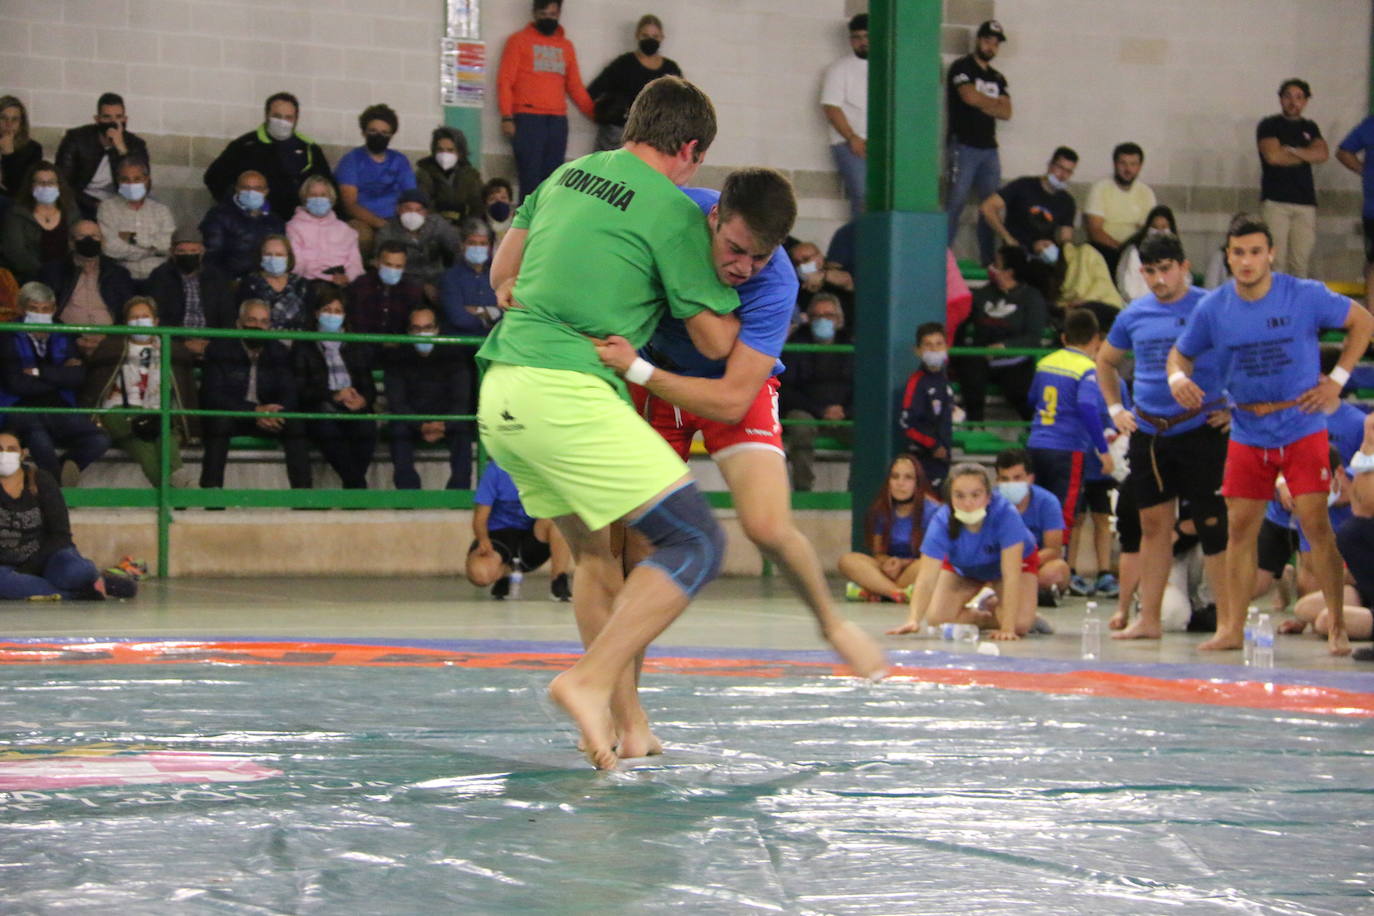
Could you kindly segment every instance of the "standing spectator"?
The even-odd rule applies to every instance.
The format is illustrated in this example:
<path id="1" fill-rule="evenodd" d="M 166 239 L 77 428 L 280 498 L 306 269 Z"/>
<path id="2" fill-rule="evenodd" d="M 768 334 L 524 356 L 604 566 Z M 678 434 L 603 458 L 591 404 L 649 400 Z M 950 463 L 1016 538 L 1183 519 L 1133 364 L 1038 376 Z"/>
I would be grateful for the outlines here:
<path id="1" fill-rule="evenodd" d="M 65 133 L 58 147 L 56 164 L 60 174 L 77 195 L 77 201 L 83 216 L 95 220 L 99 203 L 116 196 L 118 168 L 125 158 L 132 156 L 148 161 L 146 142 L 126 129 L 128 121 L 123 98 L 109 91 L 98 98 L 95 123 L 71 129 Z"/>
<path id="2" fill-rule="evenodd" d="M 439 283 L 439 300 L 441 304 L 441 322 L 445 333 L 468 335 L 485 335 L 502 315 L 491 282 L 489 270 L 493 249 L 491 245 L 491 230 L 481 219 L 469 219 L 461 226 L 461 256 L 441 277 Z"/>
<path id="3" fill-rule="evenodd" d="M 57 307 L 53 291 L 43 283 L 31 282 L 21 288 L 19 298 L 25 324 L 35 326 L 33 331 L 4 334 L 0 344 L 0 408 L 15 406 L 68 408 L 76 406 L 76 395 L 84 381 L 86 372 L 72 336 L 38 328 L 51 328 Z M 76 414 L 15 413 L 8 416 L 8 427 L 26 443 L 35 463 L 46 472 L 60 478 L 64 486 L 76 486 L 82 471 L 109 448 L 110 438 L 86 416 Z"/>
<path id="4" fill-rule="evenodd" d="M 1039 347 L 1048 321 L 1048 307 L 1042 294 L 1024 280 L 1028 271 L 1026 251 L 1019 247 L 1003 246 L 989 270 L 989 283 L 974 292 L 970 317 L 961 330 L 962 345 L 997 349 Z M 1028 397 L 1035 370 L 1035 359 L 1027 354 L 1003 357 L 966 356 L 954 358 L 953 369 L 960 383 L 963 402 L 969 421 L 984 420 L 987 385 L 990 377 L 1000 386 L 1008 403 L 1024 421 L 1032 418 Z"/>
<path id="5" fill-rule="evenodd" d="M 1289 78 L 1278 87 L 1281 113 L 1266 117 L 1259 122 L 1256 133 L 1262 173 L 1261 194 L 1261 219 L 1270 227 L 1274 241 L 1274 270 L 1298 277 L 1309 277 L 1309 258 L 1316 241 L 1316 201 L 1312 165 L 1326 162 L 1329 157 L 1328 147 L 1317 124 L 1301 116 L 1311 96 L 1310 85 L 1302 79 Z"/>
<path id="6" fill-rule="evenodd" d="M 36 278 L 42 264 L 65 257 L 69 249 L 70 230 L 80 216 L 74 198 L 51 163 L 39 161 L 18 184 L 15 203 L 6 210 L 0 224 L 0 262 L 6 265 L 21 283 Z"/>
<path id="7" fill-rule="evenodd" d="M 43 146 L 29 135 L 30 126 L 26 107 L 16 96 L 4 95 L 0 97 L 0 196 L 15 199 L 21 196 L 25 175 L 43 160 Z"/>
<path id="8" fill-rule="evenodd" d="M 903 394 L 899 424 L 907 439 L 907 448 L 918 460 L 930 487 L 937 490 L 941 487 L 948 472 L 953 444 L 952 434 L 954 399 L 947 372 L 948 346 L 943 325 L 937 322 L 923 324 L 917 328 L 915 354 L 922 366 L 909 377 Z"/>
<path id="9" fill-rule="evenodd" d="M 257 265 L 262 242 L 267 236 L 286 232 L 282 218 L 266 209 L 269 192 L 267 180 L 261 173 L 249 170 L 239 175 L 234 186 L 234 193 L 210 209 L 200 224 L 206 261 L 231 276 L 238 277 L 253 270 Z"/>
<path id="10" fill-rule="evenodd" d="M 108 325 L 122 319 L 123 304 L 134 294 L 134 283 L 127 270 L 114 260 L 102 254 L 102 230 L 93 220 L 79 220 L 72 227 L 70 257 L 47 263 L 40 270 L 40 281 L 55 291 L 59 322 L 76 325 Z M 78 342 L 83 352 L 90 352 L 100 340 L 100 335 L 83 335 Z"/>
<path id="11" fill-rule="evenodd" d="M 433 130 L 430 143 L 430 155 L 419 160 L 415 165 L 415 175 L 418 189 L 429 199 L 435 212 L 456 227 L 464 218 L 482 215 L 484 207 L 482 196 L 483 185 L 479 172 L 471 163 L 467 138 L 461 130 L 450 126 L 440 126 Z"/>
<path id="12" fill-rule="evenodd" d="M 1143 166 L 1144 152 L 1138 144 L 1126 142 L 1117 145 L 1112 152 L 1113 178 L 1099 180 L 1092 185 L 1084 210 L 1084 221 L 1089 241 L 1102 255 L 1110 271 L 1114 276 L 1122 246 L 1145 225 L 1148 215 L 1157 203 L 1153 189 L 1137 178 Z"/>
<path id="13" fill-rule="evenodd" d="M 285 227 L 295 258 L 294 272 L 309 279 L 326 280 L 340 287 L 345 286 L 364 272 L 357 231 L 339 218 L 335 212 L 336 193 L 331 181 L 321 176 L 312 176 L 304 181 L 299 190 L 300 204 Z"/>
<path id="14" fill-rule="evenodd" d="M 1124 302 L 1128 304 L 1150 292 L 1150 287 L 1142 275 L 1140 249 L 1145 240 L 1165 234 L 1178 235 L 1177 225 L 1172 209 L 1165 205 L 1158 205 L 1149 212 L 1144 223 L 1119 249 L 1119 257 L 1116 273 L 1116 284 Z"/>
<path id="15" fill-rule="evenodd" d="M 1366 263 L 1365 273 L 1367 288 L 1374 279 L 1374 156 L 1370 156 L 1370 150 L 1374 145 L 1374 115 L 1362 120 L 1341 142 L 1336 154 L 1338 161 L 1349 170 L 1362 177 L 1363 198 L 1362 215 Z"/>
<path id="16" fill-rule="evenodd" d="M 150 170 L 146 162 L 130 155 L 121 161 L 116 171 L 118 182 L 118 196 L 107 199 L 98 206 L 97 218 L 101 227 L 105 254 L 123 265 L 135 281 L 143 281 L 168 256 L 175 222 L 170 209 L 165 205 L 147 196 L 151 190 Z"/>
<path id="17" fill-rule="evenodd" d="M 174 327 L 197 328 L 231 328 L 238 317 L 232 290 L 232 278 L 204 260 L 204 248 L 198 228 L 181 226 L 173 235 L 172 257 L 149 276 L 149 293 L 156 303 L 160 323 Z M 203 356 L 207 339 L 176 338 L 198 357 Z"/>
<path id="18" fill-rule="evenodd" d="M 664 34 L 661 20 L 653 14 L 644 14 L 638 22 L 635 31 L 636 50 L 621 55 L 608 64 L 586 89 L 595 106 L 595 120 L 598 126 L 595 149 L 599 151 L 617 150 L 622 146 L 621 140 L 630 107 L 640 90 L 652 80 L 662 75 L 684 76 L 676 62 L 663 56 L 660 52 Z"/>
<path id="19" fill-rule="evenodd" d="M 371 105 L 360 114 L 358 121 L 365 143 L 351 150 L 340 159 L 335 174 L 345 215 L 359 235 L 359 243 L 365 258 L 373 251 L 375 235 L 395 213 L 397 202 L 402 192 L 416 188 L 416 179 L 409 160 L 401 153 L 387 148 L 399 127 L 397 114 L 386 104 Z"/>
<path id="20" fill-rule="evenodd" d="M 293 348 L 293 362 L 300 411 L 356 415 L 373 413 L 377 392 L 372 377 L 372 346 L 360 343 L 321 340 L 301 342 Z M 339 476 L 345 489 L 367 489 L 366 476 L 377 443 L 377 426 L 371 420 L 306 420 L 306 434 Z M 315 310 L 315 330 L 328 333 L 344 332 L 346 320 L 340 290 L 327 286 Z"/>
<path id="21" fill-rule="evenodd" d="M 392 242 L 401 244 L 407 253 L 405 277 L 423 286 L 427 302 L 438 303 L 437 283 L 444 271 L 453 261 L 455 252 L 461 245 L 460 233 L 441 216 L 430 212 L 428 200 L 422 192 L 417 189 L 403 192 L 398 202 L 396 215 L 387 222 L 377 235 L 378 245 Z"/>
<path id="22" fill-rule="evenodd" d="M 797 353 L 789 358 L 787 369 L 779 378 L 781 407 L 786 418 L 792 420 L 848 420 L 852 403 L 854 362 L 851 353 Z M 820 293 L 813 298 L 807 312 L 810 321 L 792 337 L 795 343 L 844 344 L 851 340 L 844 329 L 845 319 L 839 301 L 832 295 Z M 794 490 L 801 492 L 810 491 L 814 484 L 814 443 L 820 429 L 812 424 L 785 427 L 784 437 Z M 827 434 L 847 440 L 847 430 L 827 427 Z"/>
<path id="23" fill-rule="evenodd" d="M 309 280 L 291 271 L 295 262 L 289 239 L 280 234 L 266 236 L 260 247 L 259 269 L 242 277 L 237 287 L 237 300 L 241 305 L 248 301 L 258 301 L 266 304 L 270 311 L 269 327 L 273 329 L 302 330 L 307 329 L 313 308 Z"/>
<path id="24" fill-rule="evenodd" d="M 820 97 L 821 108 L 828 124 L 830 148 L 847 197 L 850 203 L 851 217 L 856 218 L 864 211 L 866 183 L 866 154 L 868 87 L 868 13 L 860 13 L 849 20 L 849 42 L 853 53 L 832 63 L 824 73 Z"/>
<path id="25" fill-rule="evenodd" d="M 262 175 L 270 189 L 267 193 L 268 209 L 280 219 L 286 220 L 295 207 L 297 190 L 305 178 L 316 175 L 328 180 L 332 177 L 328 161 L 320 146 L 312 139 L 296 130 L 299 117 L 299 101 L 289 92 L 278 92 L 266 99 L 264 123 L 230 142 L 204 173 L 204 183 L 214 200 L 223 200 L 243 172 L 252 171 Z"/>
<path id="26" fill-rule="evenodd" d="M 561 12 L 561 0 L 534 0 L 532 22 L 508 38 L 503 49 L 497 78 L 498 100 L 503 135 L 510 139 L 517 167 L 521 199 L 527 197 L 547 176 L 564 163 L 568 134 L 565 96 L 571 97 L 580 111 L 591 120 L 595 117 L 594 105 L 581 80 L 574 48 L 558 22 Z"/>
<path id="27" fill-rule="evenodd" d="M 404 244 L 395 241 L 383 243 L 379 248 L 376 266 L 349 284 L 346 300 L 350 327 L 354 332 L 366 333 L 405 334 L 410 313 L 424 304 L 424 290 L 419 284 L 404 277 L 407 254 Z"/>
<path id="28" fill-rule="evenodd" d="M 495 177 L 487 181 L 483 189 L 483 198 L 485 209 L 485 217 L 493 232 L 493 250 L 499 247 L 500 243 L 514 218 L 514 192 L 510 182 L 503 178 Z"/>
<path id="29" fill-rule="evenodd" d="M 258 418 L 205 417 L 202 421 L 204 449 L 200 482 L 201 488 L 222 488 L 231 436 L 235 434 L 280 437 L 285 451 L 288 479 L 292 488 L 311 488 L 310 456 L 301 421 L 280 419 L 272 414 L 296 409 L 298 402 L 288 351 L 277 340 L 251 339 L 214 339 L 207 347 L 201 383 L 201 405 L 208 410 L 256 411 Z M 271 307 L 263 301 L 249 299 L 240 305 L 237 327 L 250 330 L 269 330 L 272 318 Z"/>
<path id="30" fill-rule="evenodd" d="M 1053 221 L 1055 239 L 1062 245 L 1072 241 L 1077 205 L 1068 190 L 1068 182 L 1075 170 L 1079 156 L 1072 148 L 1060 146 L 1055 150 L 1044 175 L 1024 176 L 1014 180 L 984 200 L 980 206 L 980 212 L 995 234 L 1007 245 L 1030 248 L 1036 237 L 1037 217 L 1048 215 Z"/>
<path id="31" fill-rule="evenodd" d="M 974 52 L 952 63 L 947 76 L 948 162 L 948 195 L 947 204 L 949 244 L 953 244 L 962 214 L 971 192 L 978 203 L 996 193 L 1001 184 L 1000 156 L 996 139 L 996 120 L 1010 120 L 1013 114 L 1006 77 L 990 65 L 1007 37 L 996 19 L 981 23 L 976 35 Z M 995 256 L 996 239 L 986 220 L 978 218 L 977 236 L 981 264 L 990 264 Z"/>
<path id="32" fill-rule="evenodd" d="M 433 343 L 418 341 L 411 346 L 396 347 L 388 352 L 384 378 L 387 411 L 392 414 L 467 415 L 473 410 L 473 380 L 471 353 L 454 346 L 436 347 Z M 450 454 L 450 472 L 446 489 L 468 489 L 471 483 L 473 433 L 471 421 L 435 421 L 417 422 L 391 420 L 389 424 L 389 441 L 395 489 L 419 489 L 421 484 L 415 465 L 416 441 L 429 444 L 446 443 Z M 439 329 L 434 309 L 420 307 L 409 315 L 408 333 L 421 338 L 438 335 Z"/>

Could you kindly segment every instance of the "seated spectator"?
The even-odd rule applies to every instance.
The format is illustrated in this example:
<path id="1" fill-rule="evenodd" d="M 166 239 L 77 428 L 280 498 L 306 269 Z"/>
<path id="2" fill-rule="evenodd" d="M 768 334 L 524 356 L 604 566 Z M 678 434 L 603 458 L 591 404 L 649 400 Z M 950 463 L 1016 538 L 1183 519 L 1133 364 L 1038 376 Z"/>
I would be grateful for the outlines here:
<path id="1" fill-rule="evenodd" d="M 87 360 L 85 378 L 78 400 L 81 407 L 158 409 L 161 404 L 160 375 L 164 364 L 160 337 L 152 335 L 107 335 Z M 107 413 L 98 416 L 98 421 L 108 434 L 113 444 L 134 459 L 154 488 L 160 483 L 160 417 Z M 196 409 L 198 404 L 192 376 L 192 352 L 179 340 L 172 337 L 170 346 L 172 369 L 171 387 L 173 408 Z M 137 296 L 124 306 L 125 321 L 129 326 L 154 327 L 158 324 L 157 304 L 149 297 Z M 170 451 L 172 480 L 177 481 L 182 463 L 181 448 L 191 436 L 187 416 L 172 416 L 171 421 L 172 445 Z"/>
<path id="2" fill-rule="evenodd" d="M 300 411 L 354 415 L 374 413 L 376 390 L 372 377 L 372 346 L 360 343 L 322 340 L 299 342 L 293 349 L 293 363 Z M 306 420 L 306 434 L 339 476 L 345 489 L 367 489 L 366 476 L 377 444 L 377 425 L 370 420 Z M 345 313 L 338 288 L 326 287 L 315 309 L 316 331 L 336 333 L 346 330 Z"/>
<path id="3" fill-rule="evenodd" d="M 58 305 L 57 321 L 74 325 L 107 325 L 122 320 L 122 306 L 134 293 L 134 284 L 126 269 L 102 253 L 102 229 L 93 220 L 80 220 L 73 225 L 70 243 L 71 252 L 69 257 L 43 265 L 40 271 L 40 281 L 55 291 Z M 84 352 L 90 352 L 99 341 L 99 335 L 82 335 L 78 343 Z"/>
<path id="4" fill-rule="evenodd" d="M 388 351 L 384 378 L 387 412 L 401 415 L 468 415 L 474 408 L 472 363 L 470 353 L 453 346 L 438 347 L 423 340 L 410 347 L 400 346 Z M 417 422 L 391 420 L 389 424 L 389 437 L 395 489 L 420 489 L 421 481 L 415 467 L 415 450 L 418 440 L 428 444 L 446 443 L 450 454 L 450 473 L 446 489 L 469 489 L 471 481 L 473 431 L 470 421 L 435 421 Z M 421 307 L 410 313 L 408 333 L 420 337 L 437 336 L 439 329 L 433 308 Z"/>
<path id="5" fill-rule="evenodd" d="M 1142 227 L 1121 245 L 1115 277 L 1117 287 L 1124 302 L 1128 304 L 1150 292 L 1141 272 L 1140 245 L 1147 238 L 1166 233 L 1178 236 L 1177 224 L 1172 210 L 1168 206 L 1160 205 L 1150 210 Z"/>
<path id="6" fill-rule="evenodd" d="M 1147 224 L 1147 216 L 1157 203 L 1153 190 L 1138 178 L 1144 159 L 1143 151 L 1138 144 L 1127 142 L 1116 145 L 1112 153 L 1113 177 L 1096 181 L 1091 187 L 1084 210 L 1084 225 L 1090 244 L 1104 257 L 1109 273 L 1115 275 L 1120 254 L 1126 242 Z"/>
<path id="7" fill-rule="evenodd" d="M 473 526 L 475 538 L 468 551 L 465 574 L 472 584 L 479 587 L 491 586 L 492 599 L 505 600 L 511 593 L 511 573 L 533 571 L 551 559 L 550 595 L 555 601 L 571 601 L 571 590 L 568 573 L 571 568 L 571 552 L 553 522 L 548 519 L 535 520 L 526 513 L 510 475 L 489 458 L 474 496 Z"/>
<path id="8" fill-rule="evenodd" d="M 50 331 L 57 308 L 53 291 L 43 283 L 31 282 L 21 288 L 19 298 L 24 323 L 35 326 L 33 331 L 3 334 L 0 343 L 0 407 L 74 407 L 86 372 L 72 336 Z M 35 463 L 44 471 L 61 479 L 64 486 L 76 486 L 81 472 L 110 447 L 110 439 L 88 416 L 62 413 L 10 413 L 7 426 L 25 443 Z"/>
<path id="9" fill-rule="evenodd" d="M 257 412 L 258 418 L 203 417 L 202 422 L 203 452 L 200 488 L 223 488 L 230 438 L 235 435 L 267 436 L 281 439 L 285 451 L 288 480 L 292 488 L 311 488 L 311 475 L 309 451 L 302 421 L 277 418 L 273 413 L 296 410 L 298 403 L 289 351 L 276 340 L 252 339 L 213 339 L 206 349 L 200 398 L 203 409 Z M 240 303 L 237 327 L 248 330 L 270 330 L 273 310 L 266 302 L 251 299 Z"/>
<path id="10" fill-rule="evenodd" d="M 439 279 L 439 300 L 442 311 L 441 322 L 444 333 L 466 335 L 485 335 L 502 315 L 490 280 L 489 267 L 494 250 L 491 244 L 491 231 L 485 222 L 476 218 L 465 220 L 459 231 L 461 256 Z"/>
<path id="11" fill-rule="evenodd" d="M 276 330 L 303 330 L 308 328 L 313 309 L 310 282 L 300 275 L 291 272 L 295 264 L 293 251 L 289 239 L 284 235 L 268 235 L 260 245 L 260 269 L 242 277 L 238 283 L 237 298 L 240 304 L 250 300 L 264 302 L 270 309 L 270 328 Z"/>
<path id="12" fill-rule="evenodd" d="M 1004 246 L 1018 246 L 1029 249 L 1036 238 L 1035 216 L 1048 213 L 1052 221 L 1055 241 L 1065 245 L 1072 240 L 1077 206 L 1067 187 L 1078 162 L 1078 153 L 1067 147 L 1059 147 L 1054 152 L 1044 175 L 1024 176 L 1014 180 L 982 202 L 980 212 Z"/>
<path id="13" fill-rule="evenodd" d="M 1024 280 L 1029 272 L 1025 249 L 1018 246 L 1003 246 L 988 271 L 989 283 L 974 292 L 970 317 L 961 330 L 960 345 L 998 349 L 1039 347 L 1048 322 L 1048 309 L 1041 293 Z M 1035 369 L 1035 357 L 1027 355 L 1003 357 L 963 356 L 953 358 L 953 370 L 960 384 L 962 400 L 969 421 L 984 420 L 987 386 L 990 378 L 1000 386 L 1008 404 L 1022 420 L 1030 420 L 1031 410 L 1027 399 Z"/>
<path id="14" fill-rule="evenodd" d="M 335 210 L 336 194 L 332 182 L 322 176 L 313 176 L 303 181 L 299 193 L 301 203 L 285 227 L 295 258 L 294 273 L 309 279 L 326 280 L 340 287 L 345 286 L 364 272 L 356 230 L 338 218 Z"/>
<path id="15" fill-rule="evenodd" d="M 40 160 L 21 181 L 14 204 L 7 209 L 0 223 L 0 260 L 15 274 L 20 283 L 36 279 L 42 264 L 64 258 L 69 250 L 70 229 L 80 217 L 70 190 L 63 185 L 55 168 L 51 163 Z"/>
<path id="16" fill-rule="evenodd" d="M 117 168 L 118 196 L 107 199 L 98 206 L 97 218 L 102 231 L 104 253 L 124 266 L 135 281 L 144 281 L 168 256 L 175 222 L 169 207 L 147 196 L 151 190 L 151 179 L 148 164 L 135 157 L 125 157 Z"/>
<path id="17" fill-rule="evenodd" d="M 43 160 L 43 149 L 42 144 L 30 137 L 30 125 L 26 108 L 20 99 L 11 95 L 2 95 L 0 99 L 0 197 L 18 199 L 23 192 L 26 177 L 32 168 Z"/>
<path id="18" fill-rule="evenodd" d="M 268 235 L 279 235 L 285 232 L 283 218 L 266 210 L 268 187 L 265 177 L 257 171 L 246 171 L 238 176 L 232 193 L 208 211 L 199 226 L 205 249 L 205 261 L 231 276 L 238 277 L 254 270 L 258 265 L 262 242 Z"/>
<path id="19" fill-rule="evenodd" d="M 654 14 L 646 14 L 639 19 L 635 31 L 635 50 L 614 58 L 586 88 L 594 104 L 594 119 L 597 125 L 595 151 L 618 150 L 631 105 L 643 87 L 656 78 L 666 75 L 681 77 L 683 73 L 676 62 L 663 56 L 660 52 L 664 34 L 661 21 Z"/>
<path id="20" fill-rule="evenodd" d="M 454 259 L 455 252 L 461 245 L 461 238 L 457 230 L 442 217 L 429 211 L 428 199 L 417 189 L 402 192 L 397 205 L 396 213 L 377 234 L 377 244 L 398 243 L 405 247 L 407 257 L 404 277 L 424 287 L 426 299 L 430 304 L 438 304 L 438 280 Z"/>
<path id="21" fill-rule="evenodd" d="M 818 293 L 823 292 L 832 296 L 840 303 L 847 325 L 853 325 L 854 307 L 853 301 L 854 285 L 852 276 L 837 265 L 825 261 L 819 247 L 809 242 L 798 242 L 791 245 L 784 245 L 800 280 L 799 303 L 810 300 Z"/>
<path id="22" fill-rule="evenodd" d="M 779 377 L 781 408 L 786 418 L 794 420 L 849 420 L 852 402 L 854 365 L 852 353 L 813 352 L 789 354 L 786 371 Z M 808 323 L 792 336 L 793 343 L 842 344 L 850 341 L 840 303 L 834 295 L 820 293 L 813 298 L 807 310 Z M 809 492 L 814 484 L 814 443 L 821 429 L 813 424 L 784 427 L 784 438 L 794 491 Z M 826 435 L 848 441 L 848 429 L 825 427 Z"/>
<path id="23" fill-rule="evenodd" d="M 24 439 L 13 430 L 0 431 L 0 600 L 64 599 L 69 600 L 102 600 L 106 597 L 133 597 L 138 589 L 135 581 L 124 575 L 101 573 L 93 562 L 82 556 L 74 545 L 67 506 L 58 483 L 46 470 L 25 461 Z"/>
<path id="24" fill-rule="evenodd" d="M 123 100 L 119 95 L 108 91 L 99 97 L 94 123 L 71 129 L 65 133 L 58 147 L 56 165 L 61 176 L 77 195 L 77 202 L 83 217 L 96 220 L 99 203 L 116 196 L 118 168 L 129 157 L 148 162 L 147 143 L 126 128 L 128 121 Z"/>
<path id="25" fill-rule="evenodd" d="M 410 313 L 424 305 L 424 294 L 421 285 L 404 277 L 407 254 L 404 244 L 392 241 L 384 243 L 379 247 L 376 267 L 369 270 L 349 285 L 346 298 L 350 327 L 355 333 L 405 334 Z"/>
<path id="26" fill-rule="evenodd" d="M 934 490 L 942 486 L 950 465 L 953 442 L 954 397 L 947 372 L 948 346 L 943 325 L 934 321 L 917 327 L 914 352 L 921 365 L 909 378 L 904 391 L 898 423 L 907 440 L 907 449 L 921 465 L 924 477 Z"/>
<path id="27" fill-rule="evenodd" d="M 485 210 L 485 217 L 493 232 L 493 252 L 498 248 L 514 217 L 514 193 L 512 184 L 504 178 L 494 177 L 487 182 L 483 189 L 483 198 Z"/>
<path id="28" fill-rule="evenodd" d="M 307 177 L 319 175 L 327 181 L 331 179 L 331 170 L 325 154 L 315 141 L 297 130 L 300 102 L 289 92 L 277 92 L 266 99 L 264 123 L 230 142 L 204 173 L 204 183 L 214 200 L 223 201 L 240 176 L 247 171 L 254 171 L 263 176 L 269 189 L 267 193 L 268 211 L 282 220 L 288 219 L 296 205 L 297 190 Z"/>
<path id="29" fill-rule="evenodd" d="M 1104 259 L 1091 245 L 1068 242 L 1060 246 L 1047 239 L 1036 240 L 1031 249 L 1031 256 L 1049 268 L 1052 307 L 1060 319 L 1067 310 L 1093 303 L 1105 305 L 1111 310 L 1105 314 L 1113 317 L 1124 305 Z M 1092 306 L 1094 313 L 1099 316 L 1099 323 L 1109 329 L 1111 322 L 1101 320 L 1104 313 L 1096 306 Z"/>
<path id="30" fill-rule="evenodd" d="M 204 260 L 205 250 L 199 230 L 193 227 L 179 227 L 173 235 L 171 258 L 152 272 L 148 282 L 149 293 L 156 303 L 160 323 L 168 326 L 190 328 L 232 328 L 237 318 L 237 311 L 232 290 L 232 278 Z M 203 356 L 207 339 L 178 338 L 197 357 Z"/>
<path id="31" fill-rule="evenodd" d="M 1058 498 L 1046 489 L 1035 485 L 1029 454 L 1023 448 L 1006 449 L 997 455 L 995 462 L 998 492 L 1015 507 L 1036 543 L 1039 569 L 1037 575 L 1039 606 L 1057 607 L 1059 598 L 1068 588 L 1071 574 L 1066 557 L 1065 531 L 1062 507 Z"/>
<path id="32" fill-rule="evenodd" d="M 441 126 L 433 129 L 430 145 L 430 155 L 419 160 L 415 165 L 415 175 L 417 187 L 431 203 L 432 210 L 456 228 L 464 219 L 482 216 L 485 208 L 483 200 L 483 184 L 479 172 L 470 162 L 467 138 L 461 130 L 450 126 Z"/>
<path id="33" fill-rule="evenodd" d="M 395 213 L 398 200 L 402 192 L 416 188 L 416 179 L 410 163 L 404 155 L 388 147 L 398 128 L 397 114 L 388 105 L 373 105 L 364 110 L 357 120 L 366 144 L 351 150 L 340 159 L 335 174 L 346 218 L 358 233 L 363 254 L 368 257 L 373 252 L 375 236 Z"/>
<path id="34" fill-rule="evenodd" d="M 842 555 L 837 563 L 840 574 L 847 579 L 846 598 L 852 600 L 907 602 L 918 571 L 919 546 L 929 519 L 941 505 L 933 495 L 919 465 L 910 455 L 902 454 L 893 458 L 887 477 L 870 507 L 865 519 L 865 531 L 869 552 L 852 552 Z"/>

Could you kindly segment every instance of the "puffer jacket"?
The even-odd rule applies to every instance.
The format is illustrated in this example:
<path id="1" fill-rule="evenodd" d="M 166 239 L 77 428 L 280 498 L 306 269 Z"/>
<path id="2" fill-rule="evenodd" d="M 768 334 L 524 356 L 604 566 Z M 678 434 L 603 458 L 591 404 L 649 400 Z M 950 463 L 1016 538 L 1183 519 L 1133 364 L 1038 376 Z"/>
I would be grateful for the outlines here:
<path id="1" fill-rule="evenodd" d="M 282 220 L 270 212 L 263 212 L 257 217 L 250 216 L 230 199 L 218 204 L 207 213 L 200 225 L 206 251 L 204 260 L 232 276 L 239 276 L 257 269 L 261 261 L 260 250 L 263 239 L 270 234 L 282 234 L 286 230 Z"/>

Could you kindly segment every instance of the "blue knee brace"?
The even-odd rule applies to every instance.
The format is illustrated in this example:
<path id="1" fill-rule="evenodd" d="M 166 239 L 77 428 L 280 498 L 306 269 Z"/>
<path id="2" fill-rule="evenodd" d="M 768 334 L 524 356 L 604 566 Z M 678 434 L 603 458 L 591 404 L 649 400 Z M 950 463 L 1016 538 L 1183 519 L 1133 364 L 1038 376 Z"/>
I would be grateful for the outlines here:
<path id="1" fill-rule="evenodd" d="M 719 573 L 722 564 L 725 538 L 708 505 L 695 483 L 687 483 L 666 496 L 631 524 L 655 546 L 655 553 L 642 562 L 660 568 L 691 598 Z"/>

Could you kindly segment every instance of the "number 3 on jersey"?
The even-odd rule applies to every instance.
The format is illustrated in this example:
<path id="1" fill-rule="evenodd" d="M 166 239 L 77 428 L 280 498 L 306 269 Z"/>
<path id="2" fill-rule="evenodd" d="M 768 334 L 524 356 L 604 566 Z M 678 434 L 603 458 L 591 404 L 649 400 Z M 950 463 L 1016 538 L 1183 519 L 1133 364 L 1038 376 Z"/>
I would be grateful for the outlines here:
<path id="1" fill-rule="evenodd" d="M 1052 385 L 1047 385 L 1042 391 L 1042 406 L 1039 412 L 1039 418 L 1042 426 L 1050 426 L 1054 425 L 1057 412 L 1059 393 L 1058 388 Z"/>

